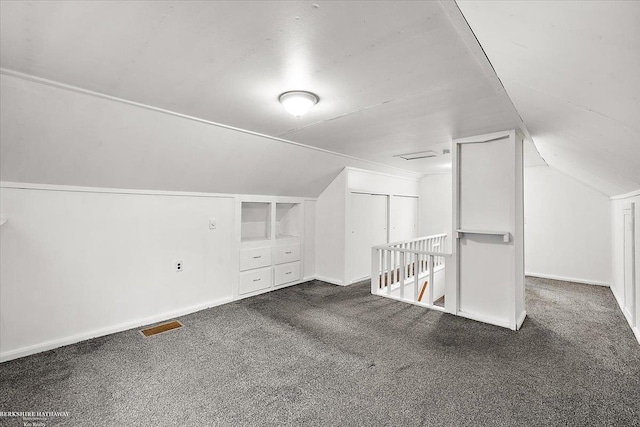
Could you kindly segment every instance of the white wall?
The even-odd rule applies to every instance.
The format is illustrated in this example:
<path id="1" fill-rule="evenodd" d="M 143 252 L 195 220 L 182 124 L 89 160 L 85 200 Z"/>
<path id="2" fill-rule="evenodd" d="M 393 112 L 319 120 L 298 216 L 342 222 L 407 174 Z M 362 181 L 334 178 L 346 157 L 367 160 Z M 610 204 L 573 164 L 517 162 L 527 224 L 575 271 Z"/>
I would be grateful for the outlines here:
<path id="1" fill-rule="evenodd" d="M 608 248 L 611 244 L 611 216 L 608 197 L 549 167 L 525 167 L 525 267 L 526 273 L 590 283 L 611 284 L 610 253 L 607 249 L 601 251 L 593 248 Z M 419 235 L 435 234 L 451 230 L 451 174 L 433 174 L 424 176 L 420 183 Z"/>
<path id="2" fill-rule="evenodd" d="M 318 198 L 316 204 L 316 275 L 318 279 L 340 285 L 345 285 L 345 233 L 346 173 L 344 169 L 329 185 Z"/>
<path id="3" fill-rule="evenodd" d="M 347 170 L 347 186 L 350 191 L 380 194 L 410 196 L 419 196 L 419 180 L 416 178 L 387 174 L 369 170 L 365 170 L 349 167 Z"/>
<path id="4" fill-rule="evenodd" d="M 631 202 L 635 203 L 635 251 L 636 258 L 635 263 L 636 281 L 635 285 L 636 293 L 636 319 L 640 319 L 640 192 L 633 196 L 611 200 L 611 249 L 612 257 L 611 261 L 612 275 L 612 279 L 611 288 L 622 309 L 624 290 L 624 250 L 623 252 L 624 238 L 623 209 Z M 634 331 L 639 342 L 640 342 L 640 324 L 637 320 Z"/>
<path id="5" fill-rule="evenodd" d="M 314 200 L 305 200 L 304 205 L 304 267 L 303 265 L 304 278 L 308 278 L 315 277 L 316 273 L 316 258 L 315 254 L 316 246 L 316 206 L 317 202 Z"/>
<path id="6" fill-rule="evenodd" d="M 93 337 L 154 322 L 229 301 L 237 278 L 237 268 L 233 267 L 234 199 L 229 197 L 123 194 L 0 188 L 1 216 L 9 220 L 0 229 L 0 278 L 0 356 L 3 360 Z M 184 261 L 184 271 L 175 273 L 173 263 L 178 260 Z M 207 223 L 210 218 L 217 220 L 217 230 L 210 230 Z"/>
<path id="7" fill-rule="evenodd" d="M 611 211 L 609 198 L 601 193 L 552 168 L 542 166 L 525 168 L 525 270 L 527 274 L 585 283 L 607 285 L 611 284 L 611 257 L 610 253 L 611 237 Z"/>
<path id="8" fill-rule="evenodd" d="M 424 236 L 445 233 L 447 234 L 447 242 L 451 245 L 452 217 L 452 176 L 450 172 L 445 174 L 432 174 L 424 176 L 420 182 L 420 192 L 419 219 L 418 223 L 419 227 L 419 235 Z"/>

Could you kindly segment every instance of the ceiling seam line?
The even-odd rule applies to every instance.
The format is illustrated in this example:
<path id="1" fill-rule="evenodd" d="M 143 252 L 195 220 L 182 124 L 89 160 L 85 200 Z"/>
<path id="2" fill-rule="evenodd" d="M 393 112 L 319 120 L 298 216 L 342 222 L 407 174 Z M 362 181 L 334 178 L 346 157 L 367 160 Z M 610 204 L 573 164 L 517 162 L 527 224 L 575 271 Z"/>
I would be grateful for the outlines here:
<path id="1" fill-rule="evenodd" d="M 507 78 L 506 80 L 519 85 L 540 94 L 568 104 L 593 113 L 615 122 L 637 133 L 640 133 L 640 129 L 637 129 L 628 124 L 592 109 L 585 106 L 580 105 L 553 95 L 547 93 L 532 87 L 519 81 L 512 79 Z"/>

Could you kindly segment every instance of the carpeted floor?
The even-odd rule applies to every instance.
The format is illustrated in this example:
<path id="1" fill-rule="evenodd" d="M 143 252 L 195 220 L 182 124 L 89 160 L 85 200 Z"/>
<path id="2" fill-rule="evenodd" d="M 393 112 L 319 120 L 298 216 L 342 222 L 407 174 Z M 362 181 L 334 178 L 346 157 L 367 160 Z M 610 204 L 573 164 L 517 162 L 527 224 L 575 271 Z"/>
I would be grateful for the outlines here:
<path id="1" fill-rule="evenodd" d="M 343 288 L 319 282 L 311 282 L 182 317 L 183 328 L 148 338 L 133 330 L 87 341 L 0 365 L 0 411 L 69 411 L 69 417 L 48 418 L 45 426 L 240 426 L 244 425 L 393 426 L 472 426 L 489 425 L 512 426 L 619 426 L 640 425 L 640 348 L 608 288 L 527 278 L 527 319 L 519 333 L 370 295 L 367 283 Z M 5 425 L 24 426 L 19 418 L 0 418 Z"/>

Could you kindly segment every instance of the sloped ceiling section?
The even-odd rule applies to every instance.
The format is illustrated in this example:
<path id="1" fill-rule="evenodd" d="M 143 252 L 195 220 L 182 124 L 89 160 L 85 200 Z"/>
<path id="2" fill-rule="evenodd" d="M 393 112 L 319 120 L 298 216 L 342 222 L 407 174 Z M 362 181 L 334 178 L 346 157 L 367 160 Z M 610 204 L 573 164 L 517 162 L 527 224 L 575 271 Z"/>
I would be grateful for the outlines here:
<path id="1" fill-rule="evenodd" d="M 124 1 L 90 2 L 49 1 L 45 2 L 0 2 L 0 63 L 3 68 L 207 120 L 305 144 L 420 173 L 442 172 L 450 169 L 450 154 L 424 160 L 405 161 L 393 155 L 432 149 L 441 153 L 451 139 L 519 127 L 520 119 L 504 91 L 497 90 L 454 27 L 441 2 L 392 1 L 344 2 L 320 1 L 242 1 L 182 2 Z M 278 102 L 278 94 L 293 89 L 311 90 L 321 97 L 320 103 L 301 119 L 290 117 Z M 158 156 L 186 153 L 186 147 L 176 142 L 154 148 L 166 150 Z M 141 149 L 138 141 L 131 141 L 130 150 Z"/>
<path id="2" fill-rule="evenodd" d="M 478 39 L 525 123 L 540 153 L 549 164 L 608 195 L 615 195 L 640 189 L 640 1 L 458 1 L 458 5 Z"/>
<path id="3" fill-rule="evenodd" d="M 317 197 L 346 165 L 385 173 L 413 177 L 417 174 L 249 133 L 210 124 L 62 88 L 7 75 L 0 75 L 0 169 L 2 181 L 130 189 Z"/>

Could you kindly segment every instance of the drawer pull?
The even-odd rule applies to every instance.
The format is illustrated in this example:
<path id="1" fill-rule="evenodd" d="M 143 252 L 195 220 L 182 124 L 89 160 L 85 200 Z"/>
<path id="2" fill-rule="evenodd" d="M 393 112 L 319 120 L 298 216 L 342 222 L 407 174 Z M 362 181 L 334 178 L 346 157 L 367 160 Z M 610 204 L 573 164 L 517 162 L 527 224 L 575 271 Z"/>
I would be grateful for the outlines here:
<path id="1" fill-rule="evenodd" d="M 253 279 L 253 282 L 257 282 L 262 280 L 259 278 L 257 279 Z"/>
<path id="2" fill-rule="evenodd" d="M 287 252 L 284 253 L 286 254 L 291 254 L 292 252 L 291 251 L 287 251 Z"/>
<path id="3" fill-rule="evenodd" d="M 291 271 L 287 272 L 286 271 L 285 275 L 288 275 L 292 273 Z"/>
<path id="4" fill-rule="evenodd" d="M 261 256 L 254 256 L 253 259 L 257 259 L 261 258 Z"/>

